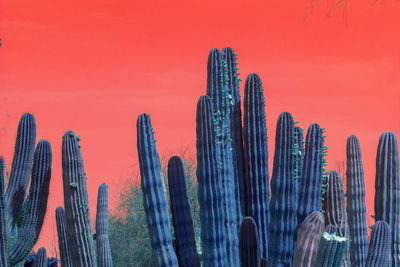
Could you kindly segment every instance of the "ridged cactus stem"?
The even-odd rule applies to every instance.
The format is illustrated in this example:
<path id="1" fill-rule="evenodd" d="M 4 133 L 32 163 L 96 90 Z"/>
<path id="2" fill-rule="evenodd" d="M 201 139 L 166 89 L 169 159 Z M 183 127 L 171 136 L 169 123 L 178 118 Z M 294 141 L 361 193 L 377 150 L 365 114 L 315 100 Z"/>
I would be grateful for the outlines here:
<path id="1" fill-rule="evenodd" d="M 172 245 L 172 238 L 169 226 L 167 203 L 165 197 L 163 183 L 161 176 L 161 164 L 159 156 L 156 149 L 153 131 L 149 115 L 144 113 L 139 115 L 137 122 L 137 145 L 139 160 L 141 180 L 141 187 L 143 195 L 143 203 L 147 220 L 151 243 L 156 262 L 158 266 L 173 266 L 178 267 L 178 261 Z"/>
<path id="2" fill-rule="evenodd" d="M 107 186 L 104 182 L 99 186 L 98 193 L 97 203 L 96 222 L 96 243 L 97 267 L 112 267 L 112 260 L 110 244 L 109 238 L 108 215 L 108 191 Z"/>
<path id="3" fill-rule="evenodd" d="M 4 186 L 5 188 L 4 179 L 4 161 L 3 157 L 0 157 L 0 266 L 8 267 L 9 266 L 8 257 L 8 250 L 7 225 L 6 218 L 7 214 L 6 205 L 4 194 Z"/>
<path id="4" fill-rule="evenodd" d="M 387 222 L 391 228 L 392 240 L 392 249 L 390 266 L 400 267 L 400 228 L 399 224 L 400 208 L 400 193 L 399 160 L 398 145 L 396 136 L 390 132 L 386 132 L 381 135 L 379 140 L 376 161 L 375 198 L 375 221 L 382 220 Z"/>
<path id="5" fill-rule="evenodd" d="M 47 267 L 48 263 L 48 258 L 46 253 L 46 249 L 44 247 L 40 247 L 38 251 L 33 264 L 33 267 Z"/>
<path id="6" fill-rule="evenodd" d="M 197 252 L 194 232 L 191 208 L 189 200 L 188 192 L 184 167 L 182 161 L 177 155 L 169 159 L 168 166 L 168 181 L 170 197 L 172 218 L 173 222 L 174 231 L 176 239 L 176 243 L 179 266 L 182 267 L 200 267 L 200 260 Z"/>
<path id="7" fill-rule="evenodd" d="M 28 255 L 38 238 L 43 224 L 46 211 L 49 192 L 49 186 L 51 175 L 52 154 L 50 142 L 43 140 L 41 140 L 38 144 L 34 154 L 31 183 L 28 198 L 28 205 L 24 225 L 18 234 L 18 238 L 12 246 L 9 253 L 9 261 L 14 265 L 20 262 Z"/>
<path id="8" fill-rule="evenodd" d="M 304 130 L 300 127 L 296 126 L 295 128 L 295 132 L 294 136 L 295 140 L 295 150 L 299 153 L 296 153 L 296 158 L 295 163 L 296 165 L 295 170 L 296 190 L 296 203 L 298 203 L 299 198 L 299 194 L 301 181 L 303 168 L 304 156 L 304 135 L 303 137 Z"/>
<path id="9" fill-rule="evenodd" d="M 348 244 L 348 239 L 341 237 L 337 236 L 334 234 L 332 235 L 325 232 L 322 235 L 316 257 L 315 256 L 315 261 L 313 266 L 318 267 L 332 267 L 341 266 L 342 262 L 343 262 L 344 254 L 347 248 Z"/>
<path id="10" fill-rule="evenodd" d="M 72 131 L 68 131 L 63 135 L 62 146 L 62 164 L 63 176 L 64 204 L 68 236 L 69 234 L 68 242 L 70 249 L 72 262 L 74 267 L 81 267 L 96 266 L 96 262 L 93 237 L 92 233 L 90 215 L 85 171 L 82 156 L 76 135 Z"/>
<path id="11" fill-rule="evenodd" d="M 253 218 L 249 217 L 245 217 L 243 220 L 241 225 L 239 239 L 240 267 L 259 267 L 260 265 L 261 254 L 260 249 L 259 242 L 257 225 Z"/>
<path id="12" fill-rule="evenodd" d="M 201 229 L 202 259 L 204 267 L 222 267 L 229 266 L 226 249 L 224 217 L 223 194 L 220 181 L 220 173 L 218 169 L 217 157 L 218 155 L 213 120 L 213 112 L 211 100 L 208 96 L 201 96 L 197 104 L 196 126 L 197 167 L 196 173 L 198 182 L 198 195 L 200 207 Z"/>
<path id="13" fill-rule="evenodd" d="M 292 266 L 303 267 L 314 266 L 315 257 L 317 253 L 321 236 L 324 231 L 324 218 L 322 213 L 318 211 L 314 211 L 305 219 L 299 227 L 299 229 L 293 255 L 293 261 Z"/>
<path id="14" fill-rule="evenodd" d="M 71 257 L 69 249 L 68 242 L 66 223 L 65 212 L 63 207 L 61 206 L 60 206 L 56 208 L 56 222 L 58 238 L 59 250 L 60 253 L 61 267 L 72 267 Z"/>
<path id="15" fill-rule="evenodd" d="M 269 213 L 269 201 L 270 197 L 269 184 L 268 156 L 267 132 L 265 110 L 265 105 L 263 89 L 260 77 L 256 74 L 251 74 L 247 77 L 245 85 L 244 108 L 244 126 L 243 131 L 245 158 L 245 167 L 247 206 L 247 215 L 253 218 L 257 225 L 259 233 L 261 256 L 266 259 L 268 258 L 268 235 Z"/>
<path id="16" fill-rule="evenodd" d="M 384 221 L 377 221 L 372 227 L 371 235 L 370 240 L 366 262 L 366 267 L 385 267 L 389 266 L 390 259 L 391 255 L 391 242 L 392 240 L 391 235 L 391 231 L 389 225 Z"/>
<path id="17" fill-rule="evenodd" d="M 7 209 L 8 213 L 7 218 L 7 225 L 8 231 L 12 231 L 19 215 L 24 200 L 28 185 L 33 163 L 33 157 L 35 149 L 36 139 L 36 122 L 34 116 L 30 113 L 24 113 L 19 122 L 16 139 L 14 157 L 13 159 L 9 182 L 7 189 L 6 196 Z"/>
<path id="18" fill-rule="evenodd" d="M 350 245 L 350 259 L 352 266 L 365 266 L 368 252 L 368 240 L 367 233 L 366 214 L 365 191 L 364 174 L 360 143 L 355 135 L 350 135 L 347 140 L 346 151 L 347 160 L 346 181 L 346 188 L 347 204 L 346 208 L 349 228 L 349 235 L 351 236 Z"/>
<path id="19" fill-rule="evenodd" d="M 291 114 L 287 112 L 283 112 L 279 116 L 276 129 L 275 148 L 273 171 L 271 179 L 271 197 L 269 205 L 270 221 L 269 225 L 268 256 L 268 266 L 290 266 L 292 262 L 292 258 L 294 246 L 294 233 L 297 226 L 296 177 L 296 160 L 300 150 L 295 148 L 295 129 L 293 118 Z"/>

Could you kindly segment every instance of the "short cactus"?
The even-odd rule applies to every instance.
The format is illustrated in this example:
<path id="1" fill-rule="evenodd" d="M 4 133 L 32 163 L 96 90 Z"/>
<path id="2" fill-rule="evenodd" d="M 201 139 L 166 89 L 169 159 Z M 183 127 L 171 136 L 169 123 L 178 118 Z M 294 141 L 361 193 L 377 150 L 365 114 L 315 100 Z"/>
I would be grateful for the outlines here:
<path id="1" fill-rule="evenodd" d="M 389 266 L 392 243 L 391 232 L 389 225 L 384 221 L 377 221 L 372 228 L 370 240 L 366 262 L 366 267 L 371 267 L 380 266 L 384 267 Z"/>
<path id="2" fill-rule="evenodd" d="M 256 266 L 256 267 L 260 266 L 260 250 L 258 234 L 257 226 L 254 220 L 250 217 L 245 217 L 242 222 L 240 230 L 239 240 L 240 240 L 239 246 L 240 260 L 240 267 L 252 267 Z"/>
<path id="3" fill-rule="evenodd" d="M 108 232 L 108 191 L 107 186 L 104 182 L 99 186 L 98 193 L 97 203 L 96 224 L 96 235 L 97 267 L 112 267 L 112 259 L 110 246 Z"/>

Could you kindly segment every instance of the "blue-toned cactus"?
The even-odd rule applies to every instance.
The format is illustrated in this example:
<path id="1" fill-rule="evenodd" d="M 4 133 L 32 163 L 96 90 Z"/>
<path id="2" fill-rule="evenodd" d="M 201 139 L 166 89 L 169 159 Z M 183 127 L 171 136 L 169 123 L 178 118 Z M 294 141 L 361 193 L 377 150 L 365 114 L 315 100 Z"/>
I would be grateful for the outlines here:
<path id="1" fill-rule="evenodd" d="M 314 211 L 305 219 L 299 227 L 297 239 L 295 245 L 293 256 L 293 261 L 292 266 L 303 267 L 314 266 L 315 257 L 317 253 L 321 236 L 324 231 L 324 218 L 322 213 L 318 211 Z"/>
<path id="2" fill-rule="evenodd" d="M 232 107 L 232 88 L 228 86 L 229 84 L 228 66 L 222 54 L 218 49 L 214 48 L 210 52 L 208 59 L 207 70 L 207 94 L 211 99 L 213 107 L 213 119 L 216 142 L 218 170 L 220 173 L 220 178 L 221 188 L 223 192 L 223 203 L 225 215 L 224 217 L 225 223 L 224 222 L 227 256 L 229 265 L 236 266 L 239 264 L 238 249 L 238 224 L 240 217 L 236 212 L 240 207 L 240 201 L 236 201 L 235 186 L 235 173 L 233 164 L 233 160 L 230 115 Z"/>
<path id="3" fill-rule="evenodd" d="M 56 208 L 56 222 L 58 238 L 59 250 L 60 253 L 61 267 L 72 267 L 71 257 L 68 244 L 68 237 L 66 225 L 66 221 L 64 207 L 60 206 Z"/>
<path id="4" fill-rule="evenodd" d="M 304 156 L 304 134 L 303 136 L 304 131 L 301 127 L 297 126 L 295 128 L 294 140 L 295 138 L 295 149 L 297 152 L 295 156 L 296 156 L 295 164 L 296 164 L 295 170 L 296 188 L 296 203 L 298 203 L 299 198 L 299 194 L 301 181 L 303 168 Z"/>
<path id="5" fill-rule="evenodd" d="M 324 157 L 327 151 L 327 147 L 324 144 L 324 136 L 323 134 L 324 130 L 317 124 L 313 123 L 309 127 L 306 138 L 302 177 L 300 183 L 299 200 L 297 216 L 298 220 L 297 224 L 301 224 L 306 217 L 314 211 L 320 211 L 322 207 L 321 203 L 323 190 L 323 182 L 326 177 L 324 173 L 324 167 L 326 164 Z"/>
<path id="6" fill-rule="evenodd" d="M 0 157 L 0 266 L 8 267 L 9 266 L 8 257 L 8 239 L 7 235 L 6 218 L 7 215 L 5 198 L 4 193 L 4 186 L 5 188 L 4 179 L 4 161 L 3 157 Z"/>
<path id="7" fill-rule="evenodd" d="M 253 218 L 249 217 L 244 217 L 241 225 L 239 239 L 240 267 L 260 267 L 260 255 L 261 257 L 259 242 L 257 225 Z"/>
<path id="8" fill-rule="evenodd" d="M 108 216 L 108 191 L 107 186 L 104 182 L 99 186 L 98 193 L 97 203 L 96 222 L 96 243 L 97 267 L 112 267 L 112 260 L 111 251 L 108 233 L 108 221 L 109 223 Z"/>
<path id="9" fill-rule="evenodd" d="M 201 96 L 197 104 L 196 126 L 197 167 L 196 173 L 198 184 L 198 196 L 200 207 L 201 229 L 202 258 L 203 266 L 208 267 L 222 267 L 229 266 L 226 252 L 225 229 L 224 211 L 222 185 L 219 180 L 220 174 L 217 160 L 218 154 L 213 121 L 213 110 L 211 101 L 208 96 Z"/>
<path id="10" fill-rule="evenodd" d="M 334 234 L 338 235 L 338 230 L 336 226 L 334 225 L 330 225 L 332 224 L 328 225 L 325 227 L 325 232 L 329 233 L 330 234 Z"/>
<path id="11" fill-rule="evenodd" d="M 350 240 L 350 261 L 353 266 L 365 266 L 368 252 L 368 240 L 367 233 L 366 214 L 365 191 L 364 174 L 360 143 L 355 135 L 350 135 L 347 140 L 346 151 L 347 160 L 346 181 L 346 188 L 347 204 L 346 208 L 348 220 Z"/>
<path id="12" fill-rule="evenodd" d="M 265 104 L 262 84 L 260 78 L 257 74 L 251 74 L 247 77 L 245 85 L 244 108 L 244 126 L 243 131 L 245 158 L 245 167 L 247 207 L 247 215 L 252 217 L 255 221 L 257 225 L 259 233 L 261 256 L 266 259 L 268 258 L 268 235 L 269 213 L 269 200 L 270 196 L 269 185 L 268 157 L 267 133 L 265 111 Z"/>
<path id="13" fill-rule="evenodd" d="M 164 193 L 163 185 L 163 181 L 161 177 L 161 164 L 159 156 L 156 149 L 153 131 L 149 115 L 144 113 L 139 115 L 137 122 L 137 145 L 141 179 L 141 187 L 143 195 L 143 203 L 147 220 L 151 243 L 156 262 L 158 266 L 173 266 L 178 267 L 178 261 L 172 245 L 172 238 L 169 226 L 167 204 Z"/>
<path id="14" fill-rule="evenodd" d="M 200 267 L 200 260 L 197 252 L 192 218 L 191 213 L 191 206 L 189 200 L 188 192 L 184 167 L 182 161 L 177 155 L 169 159 L 168 166 L 168 181 L 170 197 L 172 218 L 176 242 L 176 246 L 179 265 L 181 267 Z"/>
<path id="15" fill-rule="evenodd" d="M 44 247 L 40 247 L 38 251 L 33 264 L 34 267 L 47 267 L 48 263 L 48 257 L 47 259 L 46 249 Z"/>
<path id="16" fill-rule="evenodd" d="M 275 150 L 273 167 L 273 171 L 271 179 L 271 197 L 269 205 L 269 211 L 270 217 L 268 243 L 268 266 L 290 266 L 292 262 L 292 258 L 294 246 L 294 233 L 297 226 L 296 175 L 297 175 L 296 166 L 296 162 L 299 152 L 298 147 L 295 147 L 295 128 L 293 118 L 291 114 L 287 112 L 283 112 L 279 116 L 276 129 L 275 142 Z"/>
<path id="17" fill-rule="evenodd" d="M 378 145 L 376 160 L 375 199 L 374 205 L 375 211 L 375 220 L 377 221 L 382 220 L 387 222 L 391 228 L 392 240 L 392 249 L 390 266 L 400 266 L 400 228 L 399 224 L 400 208 L 400 188 L 399 165 L 399 158 L 397 138 L 392 132 L 385 132 L 380 137 Z"/>
<path id="18" fill-rule="evenodd" d="M 391 246 L 392 237 L 390 228 L 388 224 L 384 221 L 377 221 L 372 227 L 371 235 L 370 240 L 366 262 L 366 267 L 385 267 L 389 266 L 391 255 Z"/>
<path id="19" fill-rule="evenodd" d="M 239 87 L 240 78 L 238 78 L 237 55 L 231 47 L 225 47 L 222 51 L 222 58 L 226 61 L 227 69 L 226 67 L 228 88 L 230 88 L 232 104 L 231 102 L 230 120 L 231 126 L 230 125 L 231 137 L 232 157 L 234 170 L 235 184 L 236 211 L 238 220 L 237 223 L 238 227 L 240 226 L 242 217 L 245 215 L 246 211 L 245 205 L 246 195 L 244 175 L 244 168 L 243 164 L 244 156 L 243 143 L 242 122 L 241 101 Z"/>
<path id="20" fill-rule="evenodd" d="M 71 131 L 67 131 L 62 138 L 62 164 L 63 178 L 64 200 L 64 204 L 67 228 L 68 236 L 68 243 L 70 250 L 72 263 L 74 267 L 79 267 L 96 266 L 96 260 L 94 248 L 94 243 L 92 235 L 90 215 L 87 190 L 86 181 L 86 176 L 81 152 L 76 135 Z"/>
<path id="21" fill-rule="evenodd" d="M 313 266 L 318 267 L 332 267 L 341 266 L 344 259 L 344 255 L 347 249 L 348 243 L 348 238 L 340 237 L 334 234 L 329 234 L 324 232 L 321 237 L 316 257 Z"/>

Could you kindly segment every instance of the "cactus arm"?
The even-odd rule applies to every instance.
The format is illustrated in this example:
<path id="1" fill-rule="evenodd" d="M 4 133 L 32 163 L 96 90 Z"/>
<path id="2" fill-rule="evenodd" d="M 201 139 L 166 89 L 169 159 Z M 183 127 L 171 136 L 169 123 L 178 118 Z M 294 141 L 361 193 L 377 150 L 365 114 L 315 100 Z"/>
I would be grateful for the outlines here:
<path id="1" fill-rule="evenodd" d="M 30 113 L 26 113 L 22 115 L 19 123 L 17 133 L 14 156 L 11 170 L 9 183 L 7 188 L 6 197 L 7 209 L 8 213 L 7 220 L 7 226 L 9 231 L 11 231 L 15 224 L 19 216 L 21 207 L 24 201 L 32 168 L 34 151 L 35 151 L 36 135 L 36 124 L 34 116 Z"/>
<path id="2" fill-rule="evenodd" d="M 156 261 L 159 266 L 178 266 L 178 262 L 172 244 L 172 239 L 169 227 L 167 204 L 164 194 L 163 185 L 163 181 L 161 177 L 161 165 L 158 153 L 157 153 L 150 119 L 149 115 L 144 113 L 139 115 L 137 122 L 137 145 L 139 160 L 141 180 L 141 187 L 143 194 L 143 203 L 146 215 L 151 242 Z"/>
<path id="3" fill-rule="evenodd" d="M 8 267 L 9 266 L 8 257 L 8 245 L 7 232 L 6 215 L 7 215 L 5 199 L 4 194 L 4 161 L 3 157 L 0 157 L 0 266 Z"/>
<path id="4" fill-rule="evenodd" d="M 61 267 L 72 267 L 71 257 L 68 244 L 65 213 L 64 208 L 60 206 L 56 208 L 56 220 L 58 239 L 59 248 L 61 264 Z"/>
<path id="5" fill-rule="evenodd" d="M 298 233 L 297 239 L 295 245 L 293 256 L 293 262 L 292 266 L 305 267 L 314 266 L 315 257 L 317 253 L 321 236 L 324 231 L 324 218 L 322 213 L 318 211 L 314 211 L 304 220 L 300 226 Z"/>
<path id="6" fill-rule="evenodd" d="M 269 205 L 270 222 L 269 226 L 268 255 L 268 266 L 291 266 L 294 244 L 294 233 L 297 226 L 296 180 L 295 176 L 296 160 L 299 150 L 295 148 L 295 140 L 294 136 L 295 132 L 293 118 L 291 114 L 287 112 L 282 112 L 279 116 L 276 129 L 275 148 L 273 167 L 273 171 L 271 179 L 271 197 Z"/>
<path id="7" fill-rule="evenodd" d="M 197 104 L 196 123 L 197 171 L 196 172 L 198 183 L 198 195 L 200 207 L 201 229 L 202 259 L 204 267 L 210 267 L 219 266 L 223 267 L 228 266 L 228 261 L 226 251 L 224 219 L 223 195 L 220 180 L 220 173 L 218 170 L 217 155 L 217 150 L 213 120 L 213 112 L 211 100 L 208 96 L 201 96 Z"/>
<path id="8" fill-rule="evenodd" d="M 34 261 L 33 263 L 33 267 L 47 267 L 48 263 L 48 259 L 46 253 L 46 249 L 44 247 L 40 247 L 38 251 Z"/>
<path id="9" fill-rule="evenodd" d="M 259 233 L 261 256 L 266 259 L 268 258 L 268 235 L 269 213 L 269 200 L 270 196 L 269 187 L 268 156 L 267 131 L 266 124 L 264 95 L 261 80 L 257 74 L 251 74 L 247 77 L 245 85 L 244 108 L 244 123 L 243 134 L 244 142 L 246 181 L 247 211 L 247 215 L 252 217 L 255 221 L 257 225 Z"/>
<path id="10" fill-rule="evenodd" d="M 171 209 L 174 231 L 176 239 L 176 246 L 179 264 L 180 267 L 200 267 L 200 260 L 196 249 L 196 245 L 193 226 L 193 222 L 191 214 L 191 208 L 189 200 L 184 167 L 182 161 L 177 155 L 169 159 L 168 166 L 168 181 L 171 205 Z"/>
<path id="11" fill-rule="evenodd" d="M 382 220 L 387 222 L 391 228 L 392 240 L 391 266 L 400 266 L 400 228 L 399 224 L 400 206 L 400 188 L 399 165 L 399 158 L 397 138 L 392 132 L 386 132 L 381 135 L 379 140 L 376 161 L 375 197 L 374 203 L 375 213 L 375 221 Z"/>
<path id="12" fill-rule="evenodd" d="M 372 228 L 370 240 L 366 262 L 366 267 L 385 266 L 389 266 L 391 249 L 391 230 L 388 224 L 384 221 L 377 221 Z"/>
<path id="13" fill-rule="evenodd" d="M 97 263 L 98 267 L 112 267 L 112 259 L 109 239 L 108 232 L 108 192 L 107 187 L 105 183 L 104 183 L 99 186 L 98 193 L 97 203 L 96 224 L 96 237 L 97 259 Z"/>
<path id="14" fill-rule="evenodd" d="M 68 131 L 63 135 L 62 146 L 62 162 L 63 178 L 64 200 L 64 204 L 67 228 L 68 236 L 68 242 L 70 249 L 72 262 L 74 267 L 91 267 L 96 266 L 96 261 L 94 253 L 94 244 L 92 234 L 89 207 L 86 180 L 82 156 L 76 136 L 72 131 Z"/>
<path id="15" fill-rule="evenodd" d="M 27 209 L 25 222 L 20 232 L 16 241 L 12 246 L 9 253 L 9 256 L 11 264 L 16 264 L 24 259 L 28 255 L 38 238 L 43 224 L 46 211 L 49 192 L 49 186 L 51 175 L 52 154 L 51 150 L 51 146 L 49 142 L 42 139 L 38 144 L 34 155 L 32 173 L 32 178 L 29 195 L 28 205 Z"/>
<path id="16" fill-rule="evenodd" d="M 245 217 L 242 222 L 240 230 L 239 244 L 240 260 L 240 267 L 247 267 L 260 266 L 261 253 L 260 250 L 257 226 L 253 218 L 249 217 Z"/>

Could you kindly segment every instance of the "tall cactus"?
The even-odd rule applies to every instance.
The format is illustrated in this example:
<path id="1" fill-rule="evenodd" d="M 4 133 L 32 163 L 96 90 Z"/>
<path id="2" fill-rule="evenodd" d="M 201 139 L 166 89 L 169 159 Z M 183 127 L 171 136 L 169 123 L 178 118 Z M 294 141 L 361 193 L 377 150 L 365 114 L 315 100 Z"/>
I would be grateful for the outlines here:
<path id="1" fill-rule="evenodd" d="M 137 145 L 139 160 L 141 180 L 141 187 L 143 195 L 143 203 L 146 215 L 152 248 L 158 266 L 173 266 L 178 267 L 178 261 L 172 245 L 172 238 L 169 226 L 167 204 L 164 193 L 163 185 L 163 181 L 161 177 L 161 164 L 159 156 L 156 149 L 153 131 L 149 115 L 144 113 L 139 115 L 137 122 Z"/>
<path id="2" fill-rule="evenodd" d="M 65 212 L 63 207 L 61 206 L 60 206 L 56 208 L 56 222 L 58 237 L 59 251 L 60 253 L 61 267 L 72 267 L 71 257 L 68 244 L 68 238 L 66 224 Z"/>
<path id="3" fill-rule="evenodd" d="M 228 265 L 236 266 L 239 264 L 238 249 L 238 222 L 240 219 L 236 211 L 239 209 L 240 203 L 236 200 L 235 187 L 235 174 L 233 161 L 230 114 L 232 109 L 232 88 L 228 86 L 229 84 L 228 66 L 226 60 L 218 49 L 214 48 L 210 52 L 208 59 L 207 70 L 207 94 L 212 100 L 214 114 L 214 128 L 216 140 L 218 170 L 220 173 L 220 178 L 221 188 L 223 192 L 223 201 L 224 211 L 226 248 L 228 261 Z"/>
<path id="4" fill-rule="evenodd" d="M 314 211 L 303 221 L 299 228 L 297 239 L 295 245 L 293 256 L 293 262 L 292 266 L 304 267 L 314 266 L 315 257 L 317 253 L 321 236 L 324 231 L 324 218 L 322 213 L 318 211 Z"/>
<path id="5" fill-rule="evenodd" d="M 269 205 L 270 221 L 269 225 L 268 258 L 268 266 L 290 266 L 292 262 L 292 258 L 294 246 L 294 233 L 297 226 L 296 177 L 297 173 L 296 168 L 296 162 L 299 151 L 295 146 L 295 128 L 293 118 L 291 114 L 287 112 L 282 112 L 279 117 L 276 129 L 275 148 L 273 171 L 271 179 L 271 199 Z"/>
<path id="6" fill-rule="evenodd" d="M 4 186 L 5 188 L 4 179 L 4 161 L 3 157 L 0 157 L 0 266 L 8 267 L 9 266 L 8 257 L 8 243 L 6 218 L 7 214 L 6 205 L 4 194 Z"/>
<path id="7" fill-rule="evenodd" d="M 366 262 L 366 267 L 385 267 L 389 266 L 392 242 L 391 231 L 389 225 L 384 221 L 377 221 L 372 228 L 370 240 Z"/>
<path id="8" fill-rule="evenodd" d="M 221 186 L 217 160 L 218 155 L 213 120 L 213 110 L 211 100 L 208 96 L 201 96 L 197 104 L 196 125 L 196 129 L 197 165 L 196 173 L 198 182 L 198 195 L 200 207 L 201 229 L 202 258 L 203 266 L 208 267 L 229 266 L 226 250 L 224 216 L 223 195 Z"/>
<path id="9" fill-rule="evenodd" d="M 355 135 L 350 135 L 347 140 L 346 151 L 347 161 L 346 180 L 346 186 L 347 204 L 346 209 L 348 218 L 349 234 L 351 236 L 350 243 L 350 259 L 352 266 L 365 266 L 368 252 L 368 240 L 367 233 L 366 214 L 365 191 L 364 174 L 360 143 Z"/>
<path id="10" fill-rule="evenodd" d="M 267 130 L 266 126 L 265 107 L 263 89 L 260 77 L 256 74 L 251 74 L 247 77 L 245 85 L 244 108 L 244 126 L 243 131 L 245 158 L 245 167 L 247 206 L 247 215 L 253 218 L 257 225 L 259 233 L 261 256 L 266 259 L 268 258 L 268 235 L 269 213 L 269 200 L 270 196 L 269 185 L 268 158 Z"/>
<path id="11" fill-rule="evenodd" d="M 86 182 L 86 178 L 82 156 L 76 135 L 72 131 L 68 131 L 63 135 L 62 146 L 62 163 L 63 177 L 64 203 L 67 227 L 69 237 L 68 242 L 70 249 L 73 266 L 79 267 L 96 266 L 96 261 L 94 249 L 94 243 L 92 235 L 89 207 Z"/>
<path id="12" fill-rule="evenodd" d="M 104 182 L 99 186 L 98 193 L 97 203 L 96 224 L 96 243 L 97 267 L 112 267 L 112 260 L 111 251 L 108 233 L 108 191 L 107 186 Z"/>
<path id="13" fill-rule="evenodd" d="M 260 266 L 260 261 L 261 257 L 258 234 L 257 226 L 253 218 L 249 217 L 245 217 L 242 222 L 240 230 L 239 240 L 240 240 L 239 246 L 240 260 L 240 267 L 256 267 Z"/>
<path id="14" fill-rule="evenodd" d="M 194 233 L 193 222 L 191 214 L 191 208 L 189 199 L 184 167 L 182 161 L 177 155 L 169 159 L 168 166 L 168 181 L 170 197 L 172 218 L 178 253 L 179 266 L 182 267 L 196 266 L 200 267 L 200 260 L 196 249 L 196 245 Z"/>
<path id="15" fill-rule="evenodd" d="M 390 266 L 400 266 L 400 228 L 399 224 L 400 208 L 400 188 L 399 165 L 399 158 L 397 138 L 392 132 L 386 132 L 381 135 L 379 140 L 376 161 L 375 198 L 375 220 L 377 221 L 382 220 L 387 222 L 391 228 L 392 240 L 392 249 Z"/>

